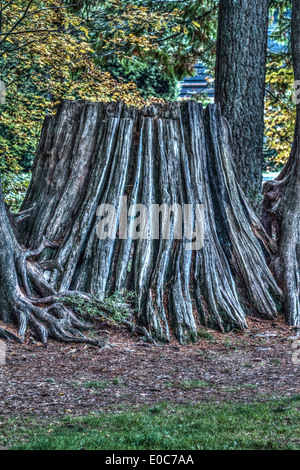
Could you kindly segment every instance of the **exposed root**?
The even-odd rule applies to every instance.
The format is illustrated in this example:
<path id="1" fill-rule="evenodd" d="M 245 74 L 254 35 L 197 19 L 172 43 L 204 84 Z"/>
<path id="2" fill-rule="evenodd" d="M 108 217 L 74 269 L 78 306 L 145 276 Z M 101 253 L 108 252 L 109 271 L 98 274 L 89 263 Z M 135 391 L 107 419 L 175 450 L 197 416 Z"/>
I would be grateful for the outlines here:
<path id="1" fill-rule="evenodd" d="M 15 231 L 18 231 L 18 226 L 25 220 L 30 217 L 35 204 L 32 205 L 32 206 L 25 210 L 17 213 L 10 213 L 8 209 L 8 215 L 11 222 L 13 226 Z"/>
<path id="2" fill-rule="evenodd" d="M 25 254 L 25 259 L 34 257 L 33 258 L 37 257 L 42 254 L 45 249 L 48 248 L 57 248 L 61 245 L 57 242 L 55 242 L 48 240 L 44 237 L 40 245 L 36 250 L 28 251 Z"/>
<path id="3" fill-rule="evenodd" d="M 74 291 L 66 291 L 48 297 L 36 299 L 30 299 L 31 301 L 34 305 L 45 304 L 49 304 L 57 301 L 65 297 L 79 297 L 84 300 L 89 301 L 92 299 L 87 295 L 80 292 Z"/>
<path id="4" fill-rule="evenodd" d="M 59 303 L 55 303 L 45 309 L 33 305 L 25 298 L 19 297 L 10 306 L 11 312 L 18 327 L 18 337 L 15 336 L 8 339 L 13 339 L 24 340 L 28 328 L 43 344 L 47 343 L 48 337 L 60 341 L 72 343 L 84 343 L 99 346 L 104 346 L 103 340 L 96 340 L 87 338 L 80 330 L 87 330 L 91 325 L 86 324 L 77 319 L 75 315 L 63 305 Z"/>
<path id="5" fill-rule="evenodd" d="M 55 270 L 61 273 L 63 272 L 63 268 L 62 267 L 57 261 L 53 260 L 43 260 L 45 261 L 40 261 L 38 264 L 40 268 L 41 268 L 44 273 L 44 271 L 48 271 L 52 272 Z"/>
<path id="6" fill-rule="evenodd" d="M 2 328 L 0 328 L 0 338 L 4 339 L 5 340 L 12 340 L 16 341 L 20 343 L 23 343 L 22 339 L 18 337 L 18 336 L 7 330 Z"/>
<path id="7" fill-rule="evenodd" d="M 125 320 L 121 323 L 124 324 L 130 331 L 131 335 L 132 335 L 136 333 L 138 335 L 142 335 L 146 337 L 147 341 L 155 345 L 157 344 L 145 327 L 139 326 L 129 321 Z"/>
<path id="8" fill-rule="evenodd" d="M 43 344 L 47 343 L 48 338 L 70 343 L 84 343 L 102 347 L 105 343 L 101 340 L 87 338 L 82 332 L 92 327 L 92 325 L 80 321 L 70 309 L 64 306 L 60 299 L 65 293 L 57 294 L 44 278 L 42 270 L 36 262 L 31 262 L 26 259 L 35 257 L 42 253 L 45 248 L 57 246 L 57 244 L 45 239 L 37 250 L 25 252 L 12 237 L 13 249 L 11 253 L 12 269 L 10 274 L 0 286 L 1 306 L 1 320 L 16 325 L 18 329 L 18 336 L 5 329 L 0 328 L 0 337 L 9 340 L 23 342 L 28 331 L 35 335 Z M 79 293 L 66 293 L 70 295 L 79 295 Z"/>

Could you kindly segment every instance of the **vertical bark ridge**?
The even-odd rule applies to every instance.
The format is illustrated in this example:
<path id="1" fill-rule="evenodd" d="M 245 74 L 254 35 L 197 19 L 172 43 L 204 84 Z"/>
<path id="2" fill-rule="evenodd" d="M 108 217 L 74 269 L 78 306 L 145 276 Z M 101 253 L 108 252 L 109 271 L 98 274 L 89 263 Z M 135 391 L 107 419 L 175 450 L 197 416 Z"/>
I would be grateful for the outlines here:
<path id="1" fill-rule="evenodd" d="M 270 271 L 265 269 L 265 260 L 262 256 L 262 251 L 259 241 L 255 236 L 252 230 L 249 230 L 249 216 L 241 202 L 241 193 L 233 165 L 232 152 L 233 147 L 230 128 L 227 121 L 221 115 L 218 109 L 212 107 L 208 107 L 206 123 L 210 158 L 208 168 L 213 192 L 214 206 L 218 208 L 215 212 L 219 236 L 223 242 L 229 261 L 236 271 L 239 278 L 239 282 L 247 296 L 247 306 L 255 305 L 255 309 L 264 316 L 272 318 L 276 312 L 281 298 L 281 293 Z M 256 224 L 260 223 L 256 219 Z M 224 235 L 228 236 L 226 240 Z"/>

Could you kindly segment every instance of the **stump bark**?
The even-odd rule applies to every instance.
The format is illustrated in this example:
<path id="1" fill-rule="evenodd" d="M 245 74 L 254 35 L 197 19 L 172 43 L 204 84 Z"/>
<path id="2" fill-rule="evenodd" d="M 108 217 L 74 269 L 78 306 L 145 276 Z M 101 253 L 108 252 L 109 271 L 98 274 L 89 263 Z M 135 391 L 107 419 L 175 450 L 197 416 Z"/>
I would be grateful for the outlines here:
<path id="1" fill-rule="evenodd" d="M 45 271 L 45 281 L 55 292 L 74 290 L 92 294 L 101 300 L 117 290 L 127 289 L 135 292 L 137 297 L 137 323 L 147 327 L 155 339 L 168 342 L 173 335 L 182 342 L 196 339 L 199 324 L 227 331 L 233 328 L 243 329 L 247 327 L 246 315 L 273 318 L 280 312 L 282 295 L 265 260 L 266 256 L 272 257 L 277 250 L 276 244 L 253 213 L 237 181 L 232 156 L 232 138 L 228 123 L 221 115 L 219 105 L 209 105 L 204 112 L 201 104 L 193 102 L 170 103 L 166 105 L 152 105 L 140 110 L 118 103 L 100 103 L 63 101 L 54 117 L 46 117 L 33 170 L 32 181 L 22 208 L 30 215 L 18 225 L 18 233 L 22 244 L 35 250 L 47 239 L 58 244 L 44 250 L 38 261 L 52 260 L 60 269 Z M 129 229 L 127 239 L 121 239 L 118 225 L 116 239 L 100 240 L 97 235 L 97 209 L 100 204 L 113 204 L 119 214 L 119 198 L 126 195 L 129 208 L 134 204 L 142 204 L 148 207 L 152 204 L 204 206 L 204 243 L 202 248 L 197 250 L 186 249 L 187 239 L 175 238 L 175 217 L 171 216 L 170 239 L 163 239 L 161 229 L 159 239 L 136 239 L 136 231 Z M 133 214 L 127 221 L 129 227 L 138 222 Z M 147 221 L 151 227 L 151 216 L 148 212 Z"/>
<path id="2" fill-rule="evenodd" d="M 19 332 L 15 334 L 9 329 L 0 327 L 0 338 L 17 340 L 22 343 L 28 330 L 32 332 L 41 342 L 46 343 L 49 337 L 66 342 L 83 342 L 97 345 L 101 342 L 86 338 L 81 331 L 87 329 L 88 325 L 78 320 L 75 315 L 60 302 L 56 292 L 44 279 L 42 270 L 35 258 L 47 247 L 57 247 L 56 243 L 44 240 L 39 248 L 34 251 L 27 250 L 18 243 L 15 232 L 18 218 L 13 219 L 8 212 L 4 204 L 0 180 L 0 304 L 0 321 L 11 326 L 16 326 Z M 51 296 L 45 309 L 43 303 L 42 297 Z M 19 220 L 23 217 L 21 213 Z"/>

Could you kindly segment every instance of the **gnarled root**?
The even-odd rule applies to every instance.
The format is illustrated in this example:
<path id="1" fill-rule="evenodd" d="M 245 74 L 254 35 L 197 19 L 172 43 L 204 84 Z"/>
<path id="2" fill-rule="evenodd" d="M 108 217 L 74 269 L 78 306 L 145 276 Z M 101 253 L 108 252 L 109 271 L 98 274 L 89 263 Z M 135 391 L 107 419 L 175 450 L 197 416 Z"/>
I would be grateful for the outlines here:
<path id="1" fill-rule="evenodd" d="M 86 330 L 92 326 L 79 321 L 74 314 L 60 303 L 54 303 L 47 308 L 42 308 L 35 305 L 21 295 L 16 298 L 11 299 L 7 305 L 7 309 L 18 329 L 18 337 L 7 330 L 1 329 L 2 336 L 6 339 L 11 339 L 23 341 L 28 329 L 45 345 L 49 337 L 59 341 L 73 343 L 83 343 L 100 346 L 102 342 L 85 337 L 81 330 Z"/>
<path id="2" fill-rule="evenodd" d="M 0 329 L 0 337 L 9 340 L 16 340 L 22 343 L 29 329 L 43 344 L 47 343 L 48 338 L 71 343 L 83 343 L 100 346 L 104 344 L 101 340 L 88 339 L 82 332 L 93 326 L 79 320 L 72 311 L 64 306 L 60 299 L 63 294 L 57 294 L 44 278 L 42 270 L 36 262 L 29 262 L 28 258 L 38 256 L 46 247 L 58 245 L 45 240 L 39 250 L 25 252 L 17 243 L 13 238 L 13 245 L 14 249 L 11 253 L 13 264 L 0 286 L 0 299 L 1 318 L 4 322 L 18 326 L 18 336 L 3 328 Z"/>

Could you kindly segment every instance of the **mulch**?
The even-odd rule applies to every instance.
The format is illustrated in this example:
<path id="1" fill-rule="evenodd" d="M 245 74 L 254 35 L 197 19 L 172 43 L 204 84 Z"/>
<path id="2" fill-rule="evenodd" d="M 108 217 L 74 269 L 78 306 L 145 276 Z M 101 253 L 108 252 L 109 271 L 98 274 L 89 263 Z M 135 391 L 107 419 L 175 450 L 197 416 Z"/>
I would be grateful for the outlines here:
<path id="1" fill-rule="evenodd" d="M 165 345 L 154 346 L 136 337 L 130 337 L 126 330 L 110 330 L 109 341 L 103 349 L 82 345 L 67 345 L 50 341 L 46 349 L 40 343 L 28 342 L 23 345 L 11 342 L 7 347 L 7 364 L 0 367 L 0 416 L 33 414 L 44 417 L 61 414 L 85 414 L 102 410 L 113 410 L 125 404 L 132 406 L 142 404 L 152 405 L 165 401 L 175 403 L 200 403 L 206 401 L 220 402 L 237 401 L 242 402 L 260 399 L 285 397 L 300 394 L 300 366 L 292 362 L 292 345 L 295 338 L 295 331 L 285 325 L 282 319 L 275 322 L 249 320 L 249 330 L 244 333 L 235 332 L 223 335 L 210 330 L 215 340 L 201 339 L 193 345 L 180 345 L 175 342 Z"/>

